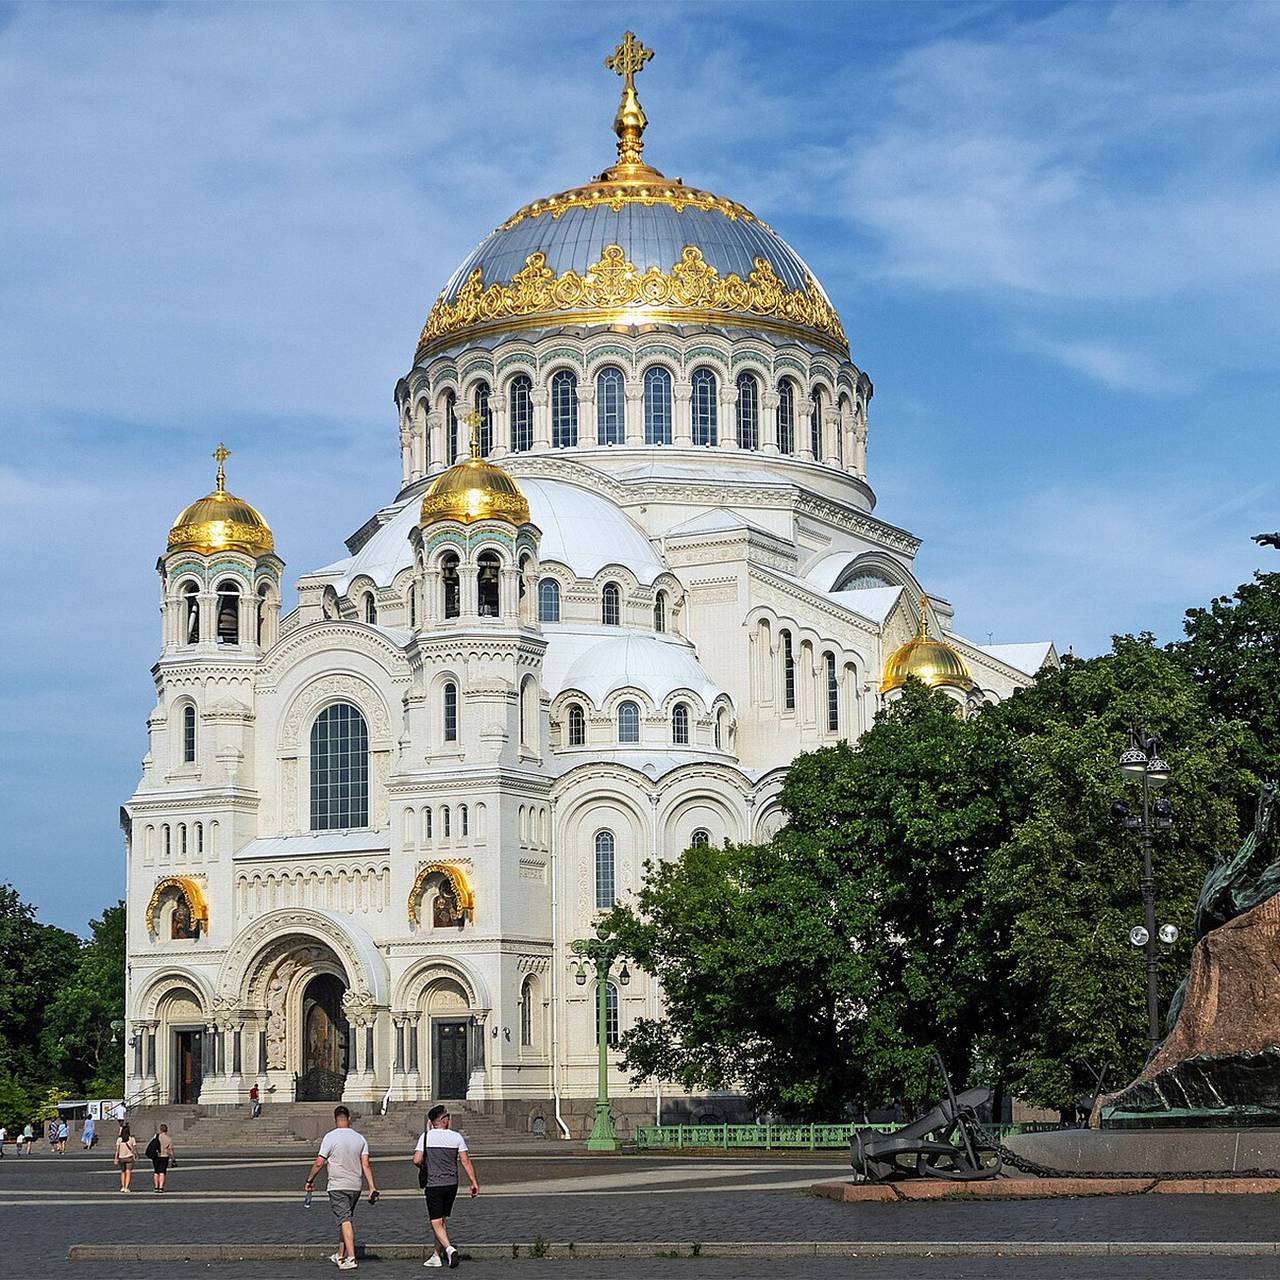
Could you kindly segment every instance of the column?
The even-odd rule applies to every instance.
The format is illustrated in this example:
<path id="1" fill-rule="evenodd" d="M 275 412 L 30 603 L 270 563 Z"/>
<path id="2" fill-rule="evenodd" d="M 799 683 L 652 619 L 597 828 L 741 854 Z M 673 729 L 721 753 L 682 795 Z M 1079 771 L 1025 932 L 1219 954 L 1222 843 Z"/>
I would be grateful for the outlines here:
<path id="1" fill-rule="evenodd" d="M 860 477 L 866 478 L 868 432 L 866 422 L 860 416 L 855 420 L 854 434 L 853 467 L 854 473 Z"/>
<path id="2" fill-rule="evenodd" d="M 496 459 L 506 456 L 510 451 L 510 429 L 506 414 L 507 406 L 507 397 L 499 393 L 492 393 L 489 400 L 490 418 L 492 434 L 492 447 L 490 457 Z"/>
<path id="3" fill-rule="evenodd" d="M 685 448 L 692 447 L 691 383 L 683 380 L 673 382 L 672 388 L 673 402 L 673 443 L 676 447 Z"/>
<path id="4" fill-rule="evenodd" d="M 590 381 L 579 381 L 576 392 L 578 403 L 578 447 L 585 449 L 593 448 L 596 443 L 595 396 L 595 384 Z"/>
<path id="5" fill-rule="evenodd" d="M 239 1077 L 242 1073 L 242 1027 L 236 1027 L 232 1033 L 233 1042 L 232 1065 L 232 1074 Z"/>
<path id="6" fill-rule="evenodd" d="M 840 416 L 837 410 L 829 409 L 824 413 L 823 432 L 824 447 L 827 455 L 826 460 L 828 464 L 837 467 L 842 466 L 840 435 L 842 429 Z"/>
<path id="7" fill-rule="evenodd" d="M 413 473 L 412 444 L 413 446 L 412 434 L 406 421 L 402 419 L 400 429 L 400 446 L 402 466 L 402 485 L 408 484 Z"/>
<path id="8" fill-rule="evenodd" d="M 156 1044 L 157 1032 L 157 1023 L 147 1023 L 146 1038 L 146 1076 L 149 1082 L 156 1080 L 157 1070 L 157 1048 Z"/>
<path id="9" fill-rule="evenodd" d="M 478 570 L 476 565 L 463 562 L 458 567 L 460 594 L 460 617 L 473 618 L 478 617 L 478 589 L 477 584 Z"/>
<path id="10" fill-rule="evenodd" d="M 134 1057 L 133 1070 L 132 1074 L 135 1080 L 141 1081 L 143 1077 L 144 1047 L 145 1033 L 142 1028 L 142 1024 L 134 1024 L 134 1029 L 132 1034 Z"/>
<path id="11" fill-rule="evenodd" d="M 395 1018 L 393 1022 L 394 1032 L 394 1072 L 397 1076 L 402 1074 L 405 1069 L 405 1025 L 403 1019 Z"/>
<path id="12" fill-rule="evenodd" d="M 766 390 L 761 397 L 760 444 L 760 451 L 773 456 L 779 456 L 777 441 L 777 411 L 780 397 L 776 390 Z"/>
<path id="13" fill-rule="evenodd" d="M 722 386 L 719 391 L 718 446 L 728 449 L 738 449 L 736 410 L 739 394 L 737 388 L 732 386 Z"/>
<path id="14" fill-rule="evenodd" d="M 500 588 L 499 613 L 501 618 L 511 620 L 520 620 L 520 602 L 519 593 L 521 574 L 518 568 L 508 568 L 504 567 L 499 570 Z"/>
<path id="15" fill-rule="evenodd" d="M 627 379 L 624 384 L 626 405 L 625 444 L 629 446 L 641 446 L 644 442 L 644 426 L 643 381 L 639 379 Z"/>
<path id="16" fill-rule="evenodd" d="M 796 426 L 797 435 L 796 448 L 796 455 L 806 460 L 816 460 L 812 447 L 811 421 L 814 405 L 812 397 L 797 397 L 798 420 Z"/>
<path id="17" fill-rule="evenodd" d="M 533 452 L 547 451 L 550 447 L 549 391 L 544 387 L 536 385 L 530 394 L 533 407 Z"/>
<path id="18" fill-rule="evenodd" d="M 444 434 L 444 414 L 437 410 L 427 414 L 427 437 L 428 441 L 427 458 L 428 472 L 433 474 L 444 469 L 446 456 Z"/>

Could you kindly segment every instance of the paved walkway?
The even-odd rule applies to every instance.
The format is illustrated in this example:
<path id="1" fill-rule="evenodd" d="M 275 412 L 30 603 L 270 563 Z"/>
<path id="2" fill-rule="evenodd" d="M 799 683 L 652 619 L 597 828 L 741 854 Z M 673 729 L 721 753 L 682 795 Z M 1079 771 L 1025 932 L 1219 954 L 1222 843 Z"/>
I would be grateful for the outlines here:
<path id="1" fill-rule="evenodd" d="M 549 1147 L 545 1155 L 475 1156 L 484 1194 L 474 1202 L 460 1201 L 452 1226 L 460 1243 L 555 1241 L 784 1241 L 788 1240 L 1023 1241 L 1031 1240 L 1272 1241 L 1280 1238 L 1280 1208 L 1274 1197 L 1181 1196 L 997 1203 L 837 1204 L 803 1195 L 808 1184 L 845 1173 L 842 1163 L 824 1155 L 795 1158 L 589 1157 Z M 304 1211 L 300 1189 L 310 1160 L 291 1154 L 182 1152 L 165 1197 L 151 1194 L 149 1170 L 137 1171 L 133 1196 L 120 1196 L 109 1156 L 99 1152 L 0 1161 L 0 1214 L 6 1239 L 26 1241 L 19 1275 L 111 1280 L 140 1274 L 139 1264 L 67 1263 L 64 1252 L 73 1243 L 318 1242 L 330 1237 L 333 1225 L 323 1195 Z M 511 1279 L 568 1275 L 573 1280 L 643 1280 L 675 1274 L 692 1280 L 779 1275 L 944 1279 L 973 1277 L 1099 1280 L 1110 1273 L 1127 1280 L 1197 1280 L 1206 1275 L 1244 1280 L 1277 1274 L 1276 1259 L 1128 1259 L 1115 1264 L 1094 1259 L 780 1260 L 700 1259 L 612 1262 L 472 1261 L 467 1273 Z M 357 1233 L 367 1241 L 421 1241 L 425 1233 L 420 1194 L 407 1155 L 381 1160 L 375 1151 L 374 1164 L 385 1197 L 377 1206 L 361 1205 Z M 183 1266 L 222 1279 L 310 1276 L 329 1270 L 325 1264 L 272 1262 Z M 424 1274 L 417 1263 L 368 1261 L 364 1273 L 386 1277 Z"/>

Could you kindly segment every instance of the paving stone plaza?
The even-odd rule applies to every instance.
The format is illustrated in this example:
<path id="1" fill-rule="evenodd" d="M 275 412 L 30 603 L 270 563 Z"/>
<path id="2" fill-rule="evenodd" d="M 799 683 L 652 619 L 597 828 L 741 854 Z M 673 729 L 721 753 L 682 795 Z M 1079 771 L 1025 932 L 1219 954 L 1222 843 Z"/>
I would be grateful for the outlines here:
<path id="1" fill-rule="evenodd" d="M 1246 1279 L 1274 1275 L 1277 1206 L 1271 1196 L 1113 1197 L 1022 1202 L 839 1205 L 804 1194 L 810 1183 L 847 1174 L 840 1155 L 708 1157 L 591 1156 L 550 1145 L 475 1154 L 482 1195 L 474 1202 L 461 1201 L 451 1222 L 469 1274 L 517 1279 L 564 1274 L 575 1280 L 645 1280 L 672 1275 L 711 1280 L 787 1273 L 816 1277 L 1032 1277 L 1148 1277 L 1172 1280 L 1210 1275 Z M 307 1151 L 182 1152 L 164 1197 L 153 1194 L 146 1168 L 139 1170 L 132 1195 L 122 1197 L 109 1154 L 7 1156 L 0 1164 L 0 1204 L 14 1275 L 115 1280 L 159 1268 L 215 1276 L 222 1280 L 328 1274 L 330 1263 L 315 1260 L 206 1261 L 200 1246 L 326 1245 L 333 1226 L 323 1195 L 304 1210 L 301 1186 L 310 1163 Z M 427 1226 L 408 1153 L 373 1151 L 381 1202 L 357 1211 L 357 1237 L 363 1246 L 422 1243 Z M 511 1258 L 510 1245 L 539 1243 L 633 1242 L 633 1256 L 614 1259 Z M 913 1253 L 895 1257 L 785 1257 L 787 1244 L 891 1243 Z M 174 1246 L 168 1258 L 68 1261 L 68 1249 L 81 1246 Z M 738 1242 L 747 1246 L 738 1257 L 644 1257 L 664 1242 L 684 1245 Z M 1164 1252 L 1126 1257 L 1065 1256 L 1059 1251 L 1103 1242 L 1143 1242 Z M 374 1277 L 421 1275 L 419 1259 L 365 1257 L 360 1268 Z M 997 1243 L 1015 1251 L 1036 1244 L 1031 1256 L 998 1256 Z M 948 1246 L 924 1257 L 929 1241 Z"/>

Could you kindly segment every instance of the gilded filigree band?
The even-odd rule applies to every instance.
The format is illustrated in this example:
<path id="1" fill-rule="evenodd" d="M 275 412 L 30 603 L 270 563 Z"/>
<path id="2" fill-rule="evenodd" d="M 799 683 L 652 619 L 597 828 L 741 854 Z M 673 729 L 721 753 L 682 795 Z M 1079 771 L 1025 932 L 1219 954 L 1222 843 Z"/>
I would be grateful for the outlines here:
<path id="1" fill-rule="evenodd" d="M 732 221 L 742 220 L 772 231 L 769 225 L 744 206 L 723 196 L 675 183 L 637 186 L 608 183 L 599 186 L 579 188 L 543 198 L 523 207 L 497 228 L 500 232 L 508 230 L 524 220 L 549 215 L 554 221 L 571 208 L 592 208 L 606 206 L 619 213 L 625 205 L 634 204 L 649 207 L 665 204 L 681 214 L 686 208 L 718 212 Z"/>

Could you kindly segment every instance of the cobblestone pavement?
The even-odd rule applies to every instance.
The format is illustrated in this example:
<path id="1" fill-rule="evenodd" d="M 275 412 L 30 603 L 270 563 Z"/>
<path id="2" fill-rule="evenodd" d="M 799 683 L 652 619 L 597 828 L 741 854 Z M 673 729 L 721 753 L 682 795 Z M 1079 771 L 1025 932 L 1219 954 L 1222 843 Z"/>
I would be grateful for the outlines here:
<path id="1" fill-rule="evenodd" d="M 590 1157 L 549 1146 L 544 1153 L 475 1158 L 483 1192 L 475 1202 L 460 1201 L 451 1226 L 458 1242 L 607 1241 L 912 1240 L 997 1241 L 1037 1240 L 1268 1241 L 1280 1238 L 1280 1207 L 1273 1196 L 1153 1196 L 995 1203 L 967 1202 L 842 1205 L 805 1196 L 801 1189 L 813 1181 L 845 1175 L 845 1165 L 823 1153 L 801 1157 Z M 120 1196 L 109 1157 L 99 1152 L 0 1160 L 0 1229 L 7 1241 L 28 1240 L 17 1276 L 121 1280 L 165 1264 L 68 1263 L 64 1254 L 71 1243 L 325 1242 L 333 1231 L 323 1193 L 310 1211 L 302 1208 L 301 1189 L 310 1158 L 266 1152 L 239 1155 L 183 1153 L 164 1197 L 151 1193 L 149 1168 L 137 1170 L 134 1195 Z M 671 1276 L 711 1280 L 785 1274 L 825 1277 L 1026 1280 L 1100 1280 L 1111 1273 L 1126 1280 L 1197 1280 L 1209 1274 L 1231 1280 L 1276 1275 L 1276 1259 L 1166 1258 L 1140 1259 L 663 1259 L 623 1262 L 477 1261 L 466 1263 L 468 1274 L 513 1280 L 566 1274 L 572 1280 L 655 1280 Z M 371 1242 L 421 1241 L 427 1230 L 408 1158 L 377 1159 L 373 1162 L 384 1197 L 377 1206 L 362 1205 L 357 1216 L 357 1236 Z M 231 1280 L 314 1275 L 328 1271 L 325 1263 L 182 1264 L 182 1270 Z M 360 1269 L 376 1277 L 422 1275 L 419 1263 L 370 1260 Z"/>

